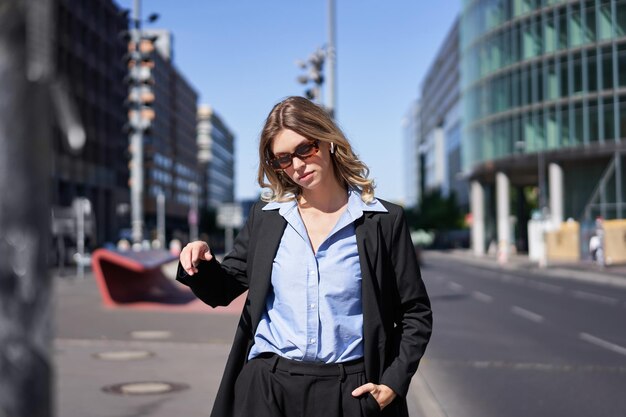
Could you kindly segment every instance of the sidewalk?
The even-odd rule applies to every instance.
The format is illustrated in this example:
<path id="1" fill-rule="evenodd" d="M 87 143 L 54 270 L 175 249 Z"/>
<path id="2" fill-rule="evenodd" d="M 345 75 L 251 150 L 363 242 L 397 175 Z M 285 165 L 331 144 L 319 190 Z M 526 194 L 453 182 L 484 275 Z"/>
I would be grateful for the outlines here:
<path id="1" fill-rule="evenodd" d="M 54 287 L 55 339 L 52 359 L 55 367 L 56 415 L 64 417 L 91 417 L 134 416 L 167 417 L 178 415 L 188 417 L 205 417 L 209 415 L 238 321 L 238 314 L 213 313 L 209 306 L 204 311 L 192 312 L 145 310 L 129 308 L 103 308 L 98 289 L 92 274 L 88 272 L 82 280 L 73 276 L 53 277 Z M 141 384 L 121 386 L 133 383 Z"/>
<path id="2" fill-rule="evenodd" d="M 447 251 L 433 250 L 427 250 L 423 252 L 424 263 L 427 264 L 429 258 L 444 259 L 452 259 L 479 267 L 507 271 L 516 271 L 536 275 L 546 276 L 559 279 L 569 279 L 581 281 L 622 287 L 626 287 L 626 265 L 614 265 L 602 267 L 590 261 L 582 261 L 570 263 L 550 263 L 544 267 L 540 267 L 538 263 L 530 260 L 526 255 L 511 255 L 506 263 L 500 264 L 495 256 L 487 255 L 480 257 L 475 256 L 468 248 Z"/>

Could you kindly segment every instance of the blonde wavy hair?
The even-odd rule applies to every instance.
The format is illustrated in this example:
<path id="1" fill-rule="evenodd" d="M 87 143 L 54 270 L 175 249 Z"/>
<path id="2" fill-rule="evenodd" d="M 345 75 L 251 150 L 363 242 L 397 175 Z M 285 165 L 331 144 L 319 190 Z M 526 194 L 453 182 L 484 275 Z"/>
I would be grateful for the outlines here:
<path id="1" fill-rule="evenodd" d="M 328 143 L 334 143 L 334 153 L 331 158 L 336 178 L 347 188 L 353 188 L 360 191 L 362 200 L 366 203 L 374 201 L 374 190 L 375 186 L 373 180 L 367 178 L 369 174 L 369 169 L 356 155 L 346 137 L 324 109 L 305 98 L 296 96 L 287 98 L 275 105 L 267 117 L 260 138 L 258 180 L 259 185 L 267 190 L 262 194 L 262 201 L 287 201 L 296 198 L 301 192 L 301 187 L 296 184 L 285 174 L 272 168 L 268 161 L 273 157 L 271 146 L 274 138 L 284 129 L 288 129 L 310 140 L 317 140 Z"/>

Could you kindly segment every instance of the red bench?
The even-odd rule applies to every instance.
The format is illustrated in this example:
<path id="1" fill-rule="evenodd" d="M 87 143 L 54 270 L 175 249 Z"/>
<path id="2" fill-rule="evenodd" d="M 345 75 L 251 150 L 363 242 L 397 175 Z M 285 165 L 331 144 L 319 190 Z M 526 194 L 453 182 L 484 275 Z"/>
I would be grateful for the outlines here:
<path id="1" fill-rule="evenodd" d="M 164 250 L 132 251 L 120 251 L 104 249 L 96 249 L 92 255 L 92 268 L 105 307 L 130 307 L 143 309 L 200 312 L 208 312 L 232 314 L 240 314 L 245 298 L 245 294 L 235 300 L 227 307 L 211 308 L 195 297 L 189 288 L 164 275 L 160 268 L 165 264 L 177 260 L 176 256 Z"/>

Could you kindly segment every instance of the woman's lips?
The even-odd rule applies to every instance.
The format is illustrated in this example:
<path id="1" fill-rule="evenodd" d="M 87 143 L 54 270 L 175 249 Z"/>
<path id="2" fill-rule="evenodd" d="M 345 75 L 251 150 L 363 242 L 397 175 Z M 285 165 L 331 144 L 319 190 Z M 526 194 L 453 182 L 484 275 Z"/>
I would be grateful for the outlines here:
<path id="1" fill-rule="evenodd" d="M 309 178 L 313 172 L 309 172 L 304 174 L 298 179 L 302 180 L 305 180 Z"/>

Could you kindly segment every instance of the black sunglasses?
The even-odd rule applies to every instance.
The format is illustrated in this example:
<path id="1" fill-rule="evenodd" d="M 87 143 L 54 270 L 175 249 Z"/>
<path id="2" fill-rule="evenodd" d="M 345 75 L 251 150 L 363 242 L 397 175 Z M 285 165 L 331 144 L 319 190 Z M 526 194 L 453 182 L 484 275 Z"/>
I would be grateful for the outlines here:
<path id="1" fill-rule="evenodd" d="M 314 140 L 303 143 L 296 147 L 295 151 L 292 153 L 282 153 L 275 156 L 267 161 L 273 169 L 278 170 L 287 168 L 292 165 L 293 159 L 294 157 L 298 157 L 299 159 L 304 160 L 316 154 L 319 149 L 319 140 Z"/>

